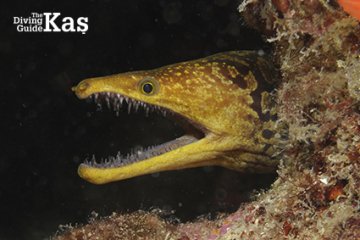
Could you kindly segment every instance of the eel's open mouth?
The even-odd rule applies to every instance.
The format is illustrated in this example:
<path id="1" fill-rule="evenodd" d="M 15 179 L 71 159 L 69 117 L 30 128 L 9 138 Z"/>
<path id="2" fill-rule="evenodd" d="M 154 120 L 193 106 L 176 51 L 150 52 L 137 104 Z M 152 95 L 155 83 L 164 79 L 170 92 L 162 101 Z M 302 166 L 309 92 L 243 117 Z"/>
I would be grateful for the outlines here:
<path id="1" fill-rule="evenodd" d="M 143 112 L 147 117 L 152 111 L 162 115 L 167 118 L 169 118 L 181 126 L 185 133 L 184 135 L 172 140 L 158 145 L 141 148 L 137 148 L 124 155 L 118 152 L 116 156 L 111 156 L 105 159 L 103 158 L 99 161 L 93 155 L 92 159 L 86 159 L 82 165 L 84 166 L 96 168 L 116 168 L 128 165 L 155 157 L 161 155 L 197 141 L 205 137 L 205 133 L 206 131 L 204 127 L 175 112 L 165 108 L 140 101 L 117 93 L 109 92 L 99 92 L 91 94 L 86 100 L 94 101 L 100 110 L 105 106 L 112 110 L 119 116 L 121 109 L 126 107 L 128 113 L 135 112 Z"/>

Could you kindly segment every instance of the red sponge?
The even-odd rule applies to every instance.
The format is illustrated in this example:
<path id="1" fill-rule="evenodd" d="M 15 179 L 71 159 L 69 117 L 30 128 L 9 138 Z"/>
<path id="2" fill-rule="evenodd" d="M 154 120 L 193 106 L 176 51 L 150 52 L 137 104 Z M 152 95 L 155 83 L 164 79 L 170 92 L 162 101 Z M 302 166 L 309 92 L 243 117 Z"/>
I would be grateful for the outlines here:
<path id="1" fill-rule="evenodd" d="M 338 0 L 338 2 L 343 8 L 345 12 L 346 12 L 357 19 L 360 20 L 360 0 Z"/>

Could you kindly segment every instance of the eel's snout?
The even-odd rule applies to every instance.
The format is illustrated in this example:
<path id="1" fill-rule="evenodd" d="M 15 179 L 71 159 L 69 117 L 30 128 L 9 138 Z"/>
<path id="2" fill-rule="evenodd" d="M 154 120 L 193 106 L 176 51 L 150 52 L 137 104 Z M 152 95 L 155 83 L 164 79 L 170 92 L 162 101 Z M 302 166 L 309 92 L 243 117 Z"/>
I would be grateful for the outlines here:
<path id="1" fill-rule="evenodd" d="M 82 99 L 87 97 L 88 93 L 87 93 L 90 88 L 90 83 L 89 83 L 85 80 L 83 81 L 81 81 L 78 85 L 71 88 L 72 91 L 76 94 L 78 98 Z"/>

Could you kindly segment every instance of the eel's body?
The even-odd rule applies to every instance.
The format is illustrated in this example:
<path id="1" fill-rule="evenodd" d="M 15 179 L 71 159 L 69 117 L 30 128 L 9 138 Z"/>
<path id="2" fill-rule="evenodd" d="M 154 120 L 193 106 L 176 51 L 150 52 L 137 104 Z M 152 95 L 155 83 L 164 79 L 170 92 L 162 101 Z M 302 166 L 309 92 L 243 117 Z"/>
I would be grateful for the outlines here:
<path id="1" fill-rule="evenodd" d="M 93 183 L 100 184 L 146 174 L 163 171 L 210 165 L 216 165 L 241 171 L 267 172 L 275 169 L 278 161 L 272 157 L 275 151 L 275 141 L 274 117 L 271 110 L 269 92 L 273 90 L 275 79 L 273 66 L 255 51 L 233 51 L 218 54 L 196 60 L 171 65 L 152 70 L 131 72 L 115 75 L 84 80 L 73 89 L 78 97 L 82 99 L 92 97 L 97 101 L 101 99 L 118 111 L 123 103 L 127 104 L 129 109 L 143 107 L 146 111 L 155 109 L 168 114 L 172 114 L 186 122 L 187 133 L 183 136 L 172 141 L 134 153 L 125 157 L 119 155 L 110 159 L 108 163 L 85 163 L 81 164 L 78 171 L 81 177 Z"/>

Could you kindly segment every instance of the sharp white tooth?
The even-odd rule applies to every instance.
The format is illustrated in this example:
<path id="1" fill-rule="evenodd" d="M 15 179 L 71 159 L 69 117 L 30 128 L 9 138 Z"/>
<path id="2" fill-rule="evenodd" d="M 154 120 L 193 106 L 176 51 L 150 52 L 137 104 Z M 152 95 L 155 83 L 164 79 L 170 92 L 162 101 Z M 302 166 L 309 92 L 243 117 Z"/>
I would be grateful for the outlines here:
<path id="1" fill-rule="evenodd" d="M 106 96 L 109 97 L 110 97 L 110 93 L 108 92 L 106 92 Z"/>
<path id="2" fill-rule="evenodd" d="M 98 93 L 95 93 L 94 96 L 94 102 L 97 102 L 98 100 L 98 95 L 99 97 Z"/>
<path id="3" fill-rule="evenodd" d="M 132 104 L 130 100 L 128 103 L 128 114 L 130 114 Z"/>
<path id="4" fill-rule="evenodd" d="M 146 114 L 146 118 L 149 114 L 149 107 L 146 106 L 145 108 Z"/>
<path id="5" fill-rule="evenodd" d="M 92 165 L 96 163 L 95 155 L 92 155 L 92 157 L 91 161 L 90 161 Z"/>
<path id="6" fill-rule="evenodd" d="M 113 98 L 113 110 L 116 111 L 117 111 L 119 99 L 115 98 Z"/>
<path id="7" fill-rule="evenodd" d="M 117 102 L 115 107 L 116 115 L 117 116 L 119 116 L 120 108 L 120 104 L 121 103 Z"/>
<path id="8" fill-rule="evenodd" d="M 121 98 L 122 98 L 120 94 L 116 94 L 116 97 L 117 101 L 121 103 L 122 102 Z"/>
<path id="9" fill-rule="evenodd" d="M 100 111 L 102 110 L 102 104 L 98 102 L 96 105 L 97 105 L 97 110 Z"/>
<path id="10" fill-rule="evenodd" d="M 110 100 L 108 96 L 105 100 L 106 100 L 106 103 L 109 110 L 111 108 L 110 101 Z"/>
<path id="11" fill-rule="evenodd" d="M 137 112 L 140 104 L 141 103 L 137 102 L 135 104 L 135 112 Z"/>

